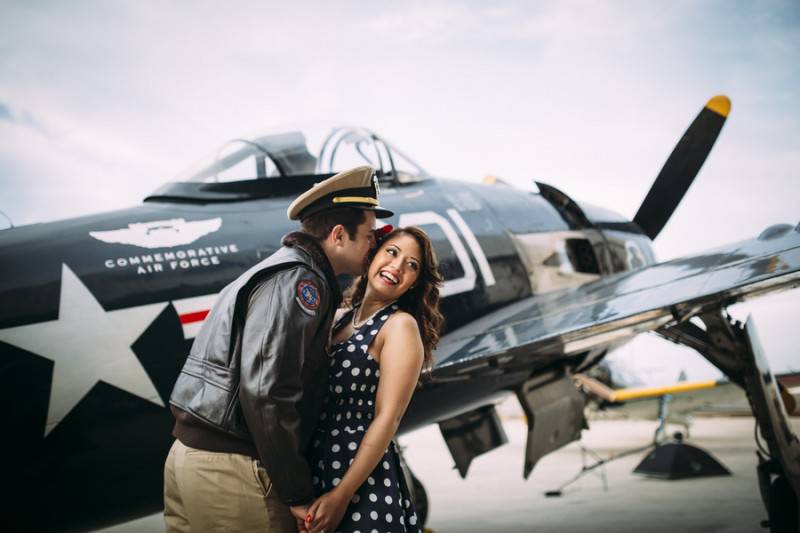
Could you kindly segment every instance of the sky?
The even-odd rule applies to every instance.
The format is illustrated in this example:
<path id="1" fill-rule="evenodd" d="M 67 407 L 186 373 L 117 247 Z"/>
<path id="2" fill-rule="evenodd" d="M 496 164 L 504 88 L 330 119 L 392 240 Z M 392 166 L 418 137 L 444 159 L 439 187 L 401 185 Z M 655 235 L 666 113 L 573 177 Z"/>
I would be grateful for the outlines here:
<path id="1" fill-rule="evenodd" d="M 654 246 L 659 259 L 667 259 L 755 236 L 770 224 L 800 222 L 800 111 L 800 2 L 693 1 L 521 2 L 456 2 L 431 0 L 422 2 L 245 2 L 2 2 L 0 10 L 0 227 L 40 222 L 130 206 L 229 139 L 253 134 L 280 124 L 323 119 L 362 125 L 382 135 L 435 176 L 476 181 L 490 173 L 524 187 L 534 179 L 552 184 L 574 198 L 609 208 L 631 219 L 656 175 L 685 129 L 710 97 L 723 93 L 733 100 L 730 117 L 700 174 Z M 755 316 L 767 354 L 776 370 L 800 369 L 796 324 L 800 316 L 800 295 L 789 292 L 733 307 L 734 317 Z M 645 335 L 613 356 L 618 367 L 651 383 L 675 378 L 682 368 L 694 379 L 717 374 L 693 352 Z"/>

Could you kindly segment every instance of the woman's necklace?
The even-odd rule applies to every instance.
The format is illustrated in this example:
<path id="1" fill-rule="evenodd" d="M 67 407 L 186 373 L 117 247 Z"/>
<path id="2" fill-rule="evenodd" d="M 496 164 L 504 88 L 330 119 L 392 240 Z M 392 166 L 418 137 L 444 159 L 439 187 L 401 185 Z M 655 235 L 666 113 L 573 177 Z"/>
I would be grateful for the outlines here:
<path id="1" fill-rule="evenodd" d="M 361 310 L 361 306 L 358 306 L 353 313 L 352 325 L 355 330 L 359 329 L 365 324 L 374 318 L 375 315 L 380 311 L 386 307 L 380 307 L 367 318 L 359 323 L 357 323 L 356 316 L 359 312 Z"/>

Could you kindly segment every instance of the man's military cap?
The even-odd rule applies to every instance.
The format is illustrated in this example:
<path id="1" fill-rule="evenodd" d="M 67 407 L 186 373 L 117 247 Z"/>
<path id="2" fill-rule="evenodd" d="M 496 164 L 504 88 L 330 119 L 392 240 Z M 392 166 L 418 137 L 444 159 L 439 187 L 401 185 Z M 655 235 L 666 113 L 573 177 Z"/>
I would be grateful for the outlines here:
<path id="1" fill-rule="evenodd" d="M 379 189 L 375 170 L 369 166 L 359 166 L 354 168 L 341 172 L 315 185 L 292 202 L 287 211 L 288 218 L 292 220 L 301 220 L 315 214 L 337 208 L 348 207 L 374 211 L 377 218 L 387 218 L 393 216 L 393 212 L 380 206 L 378 201 Z"/>

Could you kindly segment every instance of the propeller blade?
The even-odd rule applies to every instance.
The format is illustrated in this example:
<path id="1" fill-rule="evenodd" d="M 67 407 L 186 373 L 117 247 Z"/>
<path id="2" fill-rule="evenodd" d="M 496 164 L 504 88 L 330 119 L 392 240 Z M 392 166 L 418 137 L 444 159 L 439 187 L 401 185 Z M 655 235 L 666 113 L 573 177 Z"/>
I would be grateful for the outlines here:
<path id="1" fill-rule="evenodd" d="M 678 205 L 695 178 L 714 144 L 730 111 L 731 104 L 728 97 L 720 95 L 711 98 L 686 131 L 664 165 L 636 214 L 633 221 L 653 240 L 659 234 Z"/>

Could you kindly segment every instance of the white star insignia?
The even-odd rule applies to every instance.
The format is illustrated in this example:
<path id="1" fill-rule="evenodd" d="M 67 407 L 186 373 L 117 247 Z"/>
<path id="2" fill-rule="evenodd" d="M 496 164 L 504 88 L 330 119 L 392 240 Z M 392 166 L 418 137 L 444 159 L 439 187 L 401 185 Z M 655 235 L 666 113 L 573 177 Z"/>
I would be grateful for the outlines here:
<path id="1" fill-rule="evenodd" d="M 102 381 L 161 406 L 165 406 L 155 387 L 131 348 L 131 346 L 166 306 L 166 302 L 107 312 L 67 265 L 63 263 L 58 320 L 9 328 L 0 330 L 0 340 L 54 361 L 53 374 L 45 432 L 45 436 L 62 420 L 98 381 Z"/>

